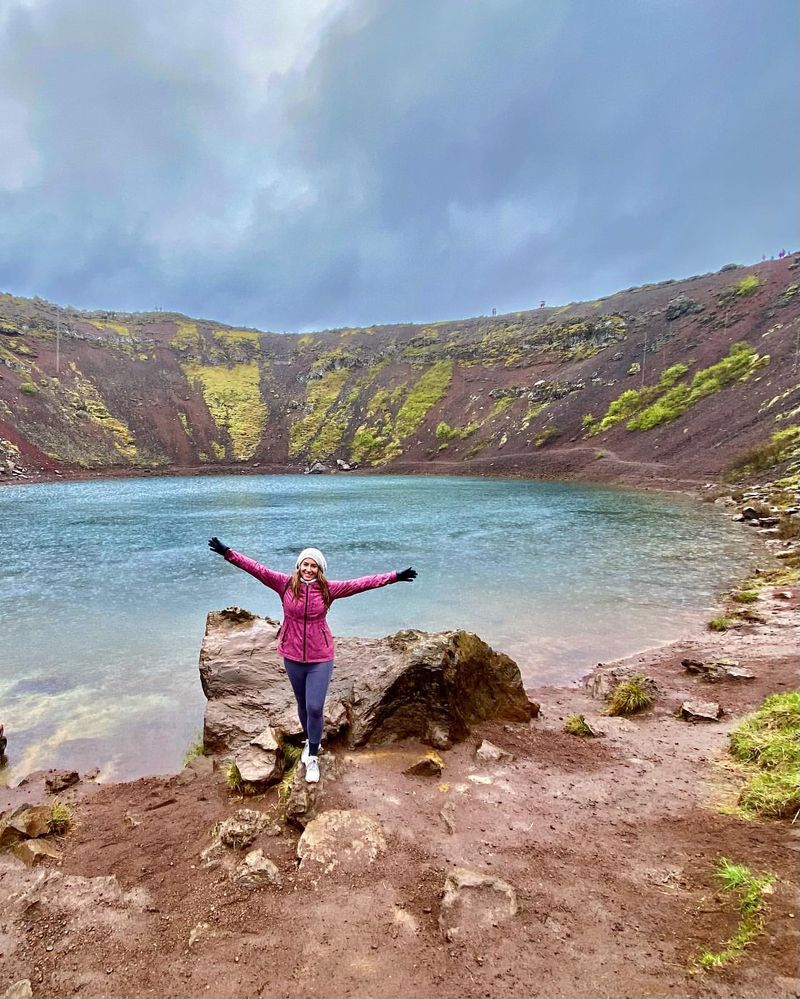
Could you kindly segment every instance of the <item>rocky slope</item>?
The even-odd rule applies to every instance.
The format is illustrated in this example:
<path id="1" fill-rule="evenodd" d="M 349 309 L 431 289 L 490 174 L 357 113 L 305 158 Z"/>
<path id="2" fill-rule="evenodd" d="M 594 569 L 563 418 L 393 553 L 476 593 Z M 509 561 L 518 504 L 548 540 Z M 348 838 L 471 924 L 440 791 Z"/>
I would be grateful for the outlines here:
<path id="1" fill-rule="evenodd" d="M 304 470 L 316 461 L 336 469 L 338 461 L 369 469 L 487 472 L 653 484 L 688 483 L 754 474 L 797 477 L 800 448 L 800 256 L 632 289 L 597 301 L 459 321 L 338 330 L 304 335 L 263 333 L 167 313 L 84 312 L 0 294 L 0 458 L 4 479 L 94 469 L 106 473 L 209 469 Z"/>

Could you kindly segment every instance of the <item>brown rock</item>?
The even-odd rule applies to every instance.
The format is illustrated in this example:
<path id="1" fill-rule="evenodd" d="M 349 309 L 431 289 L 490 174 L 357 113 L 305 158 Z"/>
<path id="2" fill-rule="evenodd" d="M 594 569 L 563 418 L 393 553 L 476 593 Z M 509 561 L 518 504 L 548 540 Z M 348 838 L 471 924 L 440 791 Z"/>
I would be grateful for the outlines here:
<path id="1" fill-rule="evenodd" d="M 337 662 L 326 707 L 325 730 L 327 737 L 343 736 L 351 746 L 410 738 L 435 740 L 438 745 L 467 737 L 471 725 L 488 718 L 526 722 L 538 712 L 526 696 L 518 667 L 509 657 L 495 652 L 475 635 L 461 631 L 433 633 L 406 631 L 386 639 L 345 638 L 338 640 Z M 277 647 L 278 623 L 237 608 L 209 613 L 200 658 L 201 685 L 208 700 L 205 717 L 204 743 L 213 752 L 240 752 L 269 727 L 278 738 L 300 734 L 293 695 Z"/>
<path id="2" fill-rule="evenodd" d="M 36 866 L 46 859 L 60 860 L 62 856 L 61 852 L 52 844 L 45 840 L 37 839 L 28 839 L 15 844 L 11 848 L 11 852 L 28 866 Z"/>
<path id="3" fill-rule="evenodd" d="M 502 760 L 509 760 L 513 759 L 512 755 L 506 751 L 486 740 L 483 740 L 476 750 L 476 758 L 485 762 L 498 762 Z"/>
<path id="4" fill-rule="evenodd" d="M 415 776 L 437 777 L 441 775 L 444 765 L 442 758 L 436 753 L 431 751 L 403 771 L 405 775 Z"/>
<path id="5" fill-rule="evenodd" d="M 48 794 L 56 794 L 73 786 L 80 782 L 80 776 L 78 772 L 73 770 L 52 770 L 45 779 L 45 785 Z"/>
<path id="6" fill-rule="evenodd" d="M 740 667 L 737 662 L 721 660 L 710 663 L 689 659 L 682 659 L 682 665 L 688 672 L 697 675 L 702 679 L 708 682 L 719 682 L 727 680 L 751 680 L 756 677 L 753 673 Z"/>
<path id="7" fill-rule="evenodd" d="M 7 824 L 21 833 L 23 838 L 34 838 L 47 835 L 50 831 L 51 806 L 47 805 L 22 805 L 17 808 L 7 820 Z"/>
<path id="8" fill-rule="evenodd" d="M 249 852 L 233 873 L 231 879 L 233 883 L 241 887 L 254 888 L 270 885 L 282 887 L 282 877 L 279 870 L 272 860 L 264 856 L 262 850 L 258 849 Z"/>

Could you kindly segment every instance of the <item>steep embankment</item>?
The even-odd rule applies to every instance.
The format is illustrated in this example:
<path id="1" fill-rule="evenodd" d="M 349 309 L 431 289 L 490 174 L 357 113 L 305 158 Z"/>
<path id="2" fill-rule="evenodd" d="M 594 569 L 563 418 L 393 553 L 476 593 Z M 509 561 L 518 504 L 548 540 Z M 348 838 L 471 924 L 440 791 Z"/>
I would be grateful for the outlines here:
<path id="1" fill-rule="evenodd" d="M 797 476 L 799 456 L 800 255 L 753 266 L 628 290 L 594 302 L 461 321 L 351 329 L 301 335 L 261 333 L 171 314 L 88 313 L 0 294 L 0 456 L 35 475 L 84 469 L 132 471 L 233 467 L 301 471 L 310 463 L 342 461 L 376 469 L 491 472 L 636 483 L 695 483 L 729 474 L 738 461 L 741 476 L 754 472 Z"/>

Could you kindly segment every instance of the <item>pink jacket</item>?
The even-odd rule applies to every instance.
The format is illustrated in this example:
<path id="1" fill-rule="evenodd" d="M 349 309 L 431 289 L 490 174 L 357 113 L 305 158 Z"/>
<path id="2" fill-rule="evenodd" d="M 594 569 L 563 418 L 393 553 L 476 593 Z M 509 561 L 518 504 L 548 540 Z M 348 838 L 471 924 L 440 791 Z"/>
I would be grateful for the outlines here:
<path id="1" fill-rule="evenodd" d="M 300 598 L 295 599 L 289 586 L 291 576 L 275 571 L 230 548 L 225 556 L 227 561 L 250 574 L 281 595 L 284 615 L 277 652 L 284 657 L 299 662 L 325 662 L 334 659 L 334 640 L 326 620 L 327 609 L 323 600 L 321 590 L 317 583 L 303 584 Z M 341 581 L 329 581 L 331 601 L 396 582 L 397 572 L 385 573 Z"/>

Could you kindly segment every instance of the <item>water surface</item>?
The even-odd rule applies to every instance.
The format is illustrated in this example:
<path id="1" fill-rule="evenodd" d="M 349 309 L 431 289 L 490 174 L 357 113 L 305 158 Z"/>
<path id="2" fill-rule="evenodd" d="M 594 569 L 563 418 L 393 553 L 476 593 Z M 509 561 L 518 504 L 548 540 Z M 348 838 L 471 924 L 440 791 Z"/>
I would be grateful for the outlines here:
<path id="1" fill-rule="evenodd" d="M 717 593 L 743 570 L 749 554 L 743 531 L 715 508 L 681 499 L 606 488 L 520 481 L 437 477 L 239 476 L 45 484 L 0 490 L 4 543 L 0 580 L 0 717 L 10 738 L 12 768 L 6 780 L 44 766 L 101 767 L 104 779 L 121 778 L 174 769 L 201 726 L 204 706 L 197 665 L 207 611 L 234 604 L 274 616 L 281 614 L 276 594 L 206 550 L 210 534 L 281 571 L 290 571 L 299 548 L 313 544 L 327 554 L 331 579 L 415 566 L 420 578 L 335 603 L 329 619 L 336 635 L 381 636 L 409 626 L 428 630 L 467 627 L 516 659 L 528 684 L 573 681 L 595 663 L 672 640 L 707 616 Z"/>

